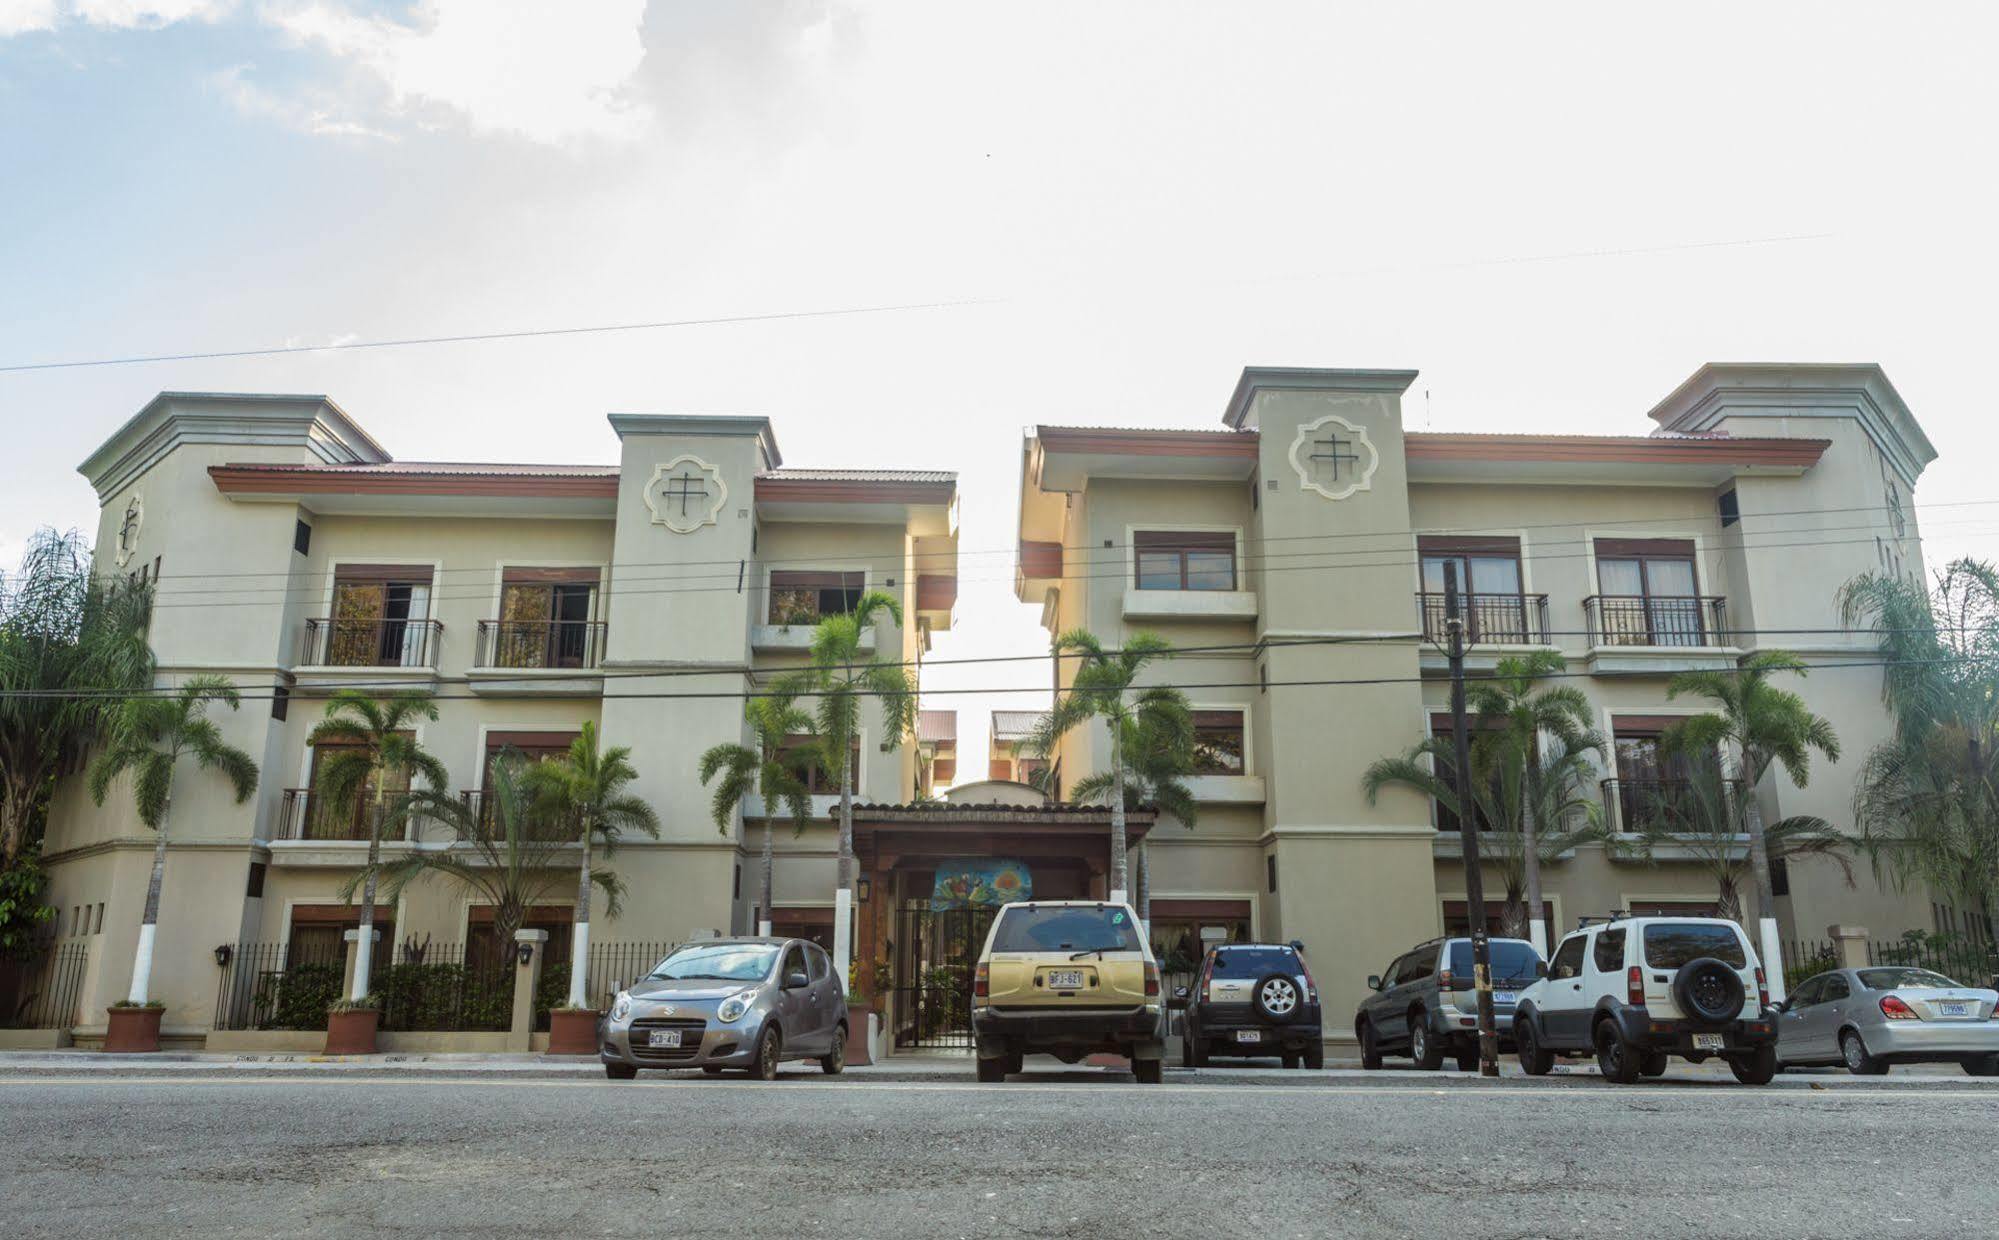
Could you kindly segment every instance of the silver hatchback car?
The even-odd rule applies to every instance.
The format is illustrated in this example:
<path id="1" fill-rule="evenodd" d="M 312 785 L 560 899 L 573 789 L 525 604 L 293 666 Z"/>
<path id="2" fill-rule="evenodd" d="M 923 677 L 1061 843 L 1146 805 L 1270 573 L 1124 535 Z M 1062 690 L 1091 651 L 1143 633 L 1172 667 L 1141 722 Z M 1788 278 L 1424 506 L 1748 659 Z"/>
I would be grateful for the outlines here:
<path id="1" fill-rule="evenodd" d="M 631 1080 L 640 1068 L 677 1069 L 698 1067 L 712 1073 L 729 1068 L 745 1069 L 755 1078 L 771 1080 L 784 1060 L 814 1059 L 828 1075 L 843 1071 L 848 1030 L 844 991 L 825 950 L 807 940 L 776 938 L 731 938 L 694 942 L 676 949 L 647 974 L 618 995 L 600 1024 L 600 1056 L 609 1079 Z"/>
<path id="2" fill-rule="evenodd" d="M 1894 1063 L 1958 1062 L 1973 1076 L 1999 1076 L 1999 1019 L 1994 1016 L 1999 993 L 1987 988 L 1961 986 L 1950 978 L 1926 969 L 1896 965 L 1831 970 L 1802 981 L 1779 1010 L 1777 1055 L 1785 1065 L 1843 1064 L 1856 1075 L 1884 1075 Z"/>

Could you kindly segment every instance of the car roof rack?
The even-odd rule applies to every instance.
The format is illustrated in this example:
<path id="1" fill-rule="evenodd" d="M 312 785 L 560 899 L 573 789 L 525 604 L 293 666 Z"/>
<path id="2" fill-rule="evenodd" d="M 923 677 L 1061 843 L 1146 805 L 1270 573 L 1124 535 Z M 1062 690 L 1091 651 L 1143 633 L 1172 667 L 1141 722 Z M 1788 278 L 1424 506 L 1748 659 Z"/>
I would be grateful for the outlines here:
<path id="1" fill-rule="evenodd" d="M 1577 929 L 1584 929 L 1591 925 L 1611 922 L 1629 918 L 1628 910 L 1619 910 L 1613 909 L 1609 913 L 1600 915 L 1580 915 L 1577 919 Z"/>

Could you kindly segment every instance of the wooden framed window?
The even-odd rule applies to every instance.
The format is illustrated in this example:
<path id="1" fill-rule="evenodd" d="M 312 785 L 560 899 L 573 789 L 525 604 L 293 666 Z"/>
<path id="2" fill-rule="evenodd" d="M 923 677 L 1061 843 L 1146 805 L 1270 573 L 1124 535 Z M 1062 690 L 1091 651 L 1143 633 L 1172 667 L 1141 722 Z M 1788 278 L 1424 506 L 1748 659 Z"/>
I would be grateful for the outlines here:
<path id="1" fill-rule="evenodd" d="M 1459 831 L 1463 829 L 1459 816 L 1441 802 L 1433 804 L 1436 828 L 1440 831 Z M 1438 778 L 1448 785 L 1455 787 L 1455 768 L 1448 752 L 1432 756 L 1434 769 Z M 1431 715 L 1431 728 L 1433 736 L 1448 741 L 1454 734 L 1451 714 L 1440 712 Z M 1492 830 L 1493 825 L 1482 807 L 1473 806 L 1475 829 L 1481 831 Z M 1472 717 L 1469 722 L 1475 736 L 1477 732 L 1496 730 L 1501 726 L 1495 723 L 1482 725 L 1478 719 Z"/>
<path id="2" fill-rule="evenodd" d="M 1466 621 L 1467 639 L 1474 642 L 1523 644 L 1539 639 L 1537 617 L 1525 595 L 1518 538 L 1419 536 L 1422 590 L 1421 604 L 1426 638 L 1443 640 L 1447 613 L 1445 583 L 1446 565 L 1455 565 L 1461 612 Z"/>
<path id="3" fill-rule="evenodd" d="M 1245 713 L 1241 710 L 1197 710 L 1192 711 L 1193 733 L 1194 773 L 1198 775 L 1242 775 L 1245 771 Z"/>
<path id="4" fill-rule="evenodd" d="M 365 780 L 352 805 L 344 811 L 338 808 L 324 787 L 322 776 L 323 761 L 335 754 L 355 747 L 336 743 L 312 745 L 308 780 L 309 796 L 301 838 L 366 840 L 370 835 L 377 783 L 372 774 Z M 408 791 L 409 781 L 405 772 L 387 771 L 385 788 L 391 796 Z"/>
<path id="5" fill-rule="evenodd" d="M 1695 646 L 1705 644 L 1703 606 L 1699 595 L 1694 542 L 1680 539 L 1597 539 L 1594 544 L 1599 592 L 1596 602 L 1601 640 L 1611 645 Z"/>
<path id="6" fill-rule="evenodd" d="M 1694 755 L 1667 751 L 1661 740 L 1665 732 L 1684 718 L 1680 716 L 1622 715 L 1612 717 L 1612 740 L 1616 774 L 1615 787 L 1618 828 L 1629 833 L 1648 827 L 1670 827 L 1673 820 L 1691 809 L 1694 777 L 1700 764 Z"/>
<path id="7" fill-rule="evenodd" d="M 1144 590 L 1234 591 L 1237 587 L 1236 535 L 1232 532 L 1137 531 L 1134 535 L 1134 587 Z"/>
<path id="8" fill-rule="evenodd" d="M 815 761 L 805 770 L 805 781 L 808 792 L 817 795 L 837 794 L 839 790 L 840 772 L 824 770 L 821 764 Z M 858 796 L 860 777 L 860 742 L 856 737 L 850 744 L 850 753 L 853 764 L 855 787 L 854 791 Z M 787 737 L 783 745 L 786 750 L 801 749 L 815 744 L 817 738 L 801 735 Z"/>
<path id="9" fill-rule="evenodd" d="M 330 619 L 324 663 L 334 666 L 424 666 L 428 663 L 433 570 L 428 566 L 348 564 L 336 567 L 332 615 Z"/>
<path id="10" fill-rule="evenodd" d="M 770 574 L 768 621 L 771 625 L 817 624 L 823 617 L 850 613 L 857 607 L 865 586 L 865 573 L 857 571 L 805 571 L 779 570 Z"/>
<path id="11" fill-rule="evenodd" d="M 601 571 L 593 567 L 577 568 L 503 568 L 500 615 L 493 634 L 492 666 L 515 668 L 577 668 L 595 665 L 598 656 L 594 612 Z"/>

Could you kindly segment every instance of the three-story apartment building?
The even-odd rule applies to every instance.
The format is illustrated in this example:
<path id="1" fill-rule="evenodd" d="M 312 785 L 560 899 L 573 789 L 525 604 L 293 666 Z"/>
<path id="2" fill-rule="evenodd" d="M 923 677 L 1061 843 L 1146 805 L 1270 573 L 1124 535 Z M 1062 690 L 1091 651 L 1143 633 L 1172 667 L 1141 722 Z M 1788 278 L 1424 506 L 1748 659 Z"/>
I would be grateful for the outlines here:
<path id="1" fill-rule="evenodd" d="M 415 731 L 467 799 L 481 798 L 494 756 L 510 747 L 531 758 L 564 750 L 586 720 L 596 722 L 604 744 L 630 746 L 640 794 L 658 810 L 662 837 L 627 839 L 613 862 L 629 892 L 616 937 L 667 942 L 701 932 L 750 931 L 766 914 L 792 932 L 823 933 L 833 922 L 836 841 L 823 823 L 783 848 L 771 910 L 758 910 L 740 820 L 718 832 L 695 765 L 710 745 L 744 740 L 743 698 L 804 661 L 816 620 L 879 588 L 901 600 L 904 622 L 876 624 L 869 648 L 916 668 L 956 602 L 956 487 L 953 473 L 785 468 L 767 418 L 612 414 L 619 464 L 576 466 L 400 462 L 326 397 L 161 393 L 81 466 L 101 500 L 100 559 L 156 588 L 151 637 L 163 686 L 203 673 L 225 676 L 246 696 L 239 711 L 212 712 L 230 740 L 255 756 L 262 774 L 254 797 L 234 804 L 223 782 L 184 771 L 176 786 L 153 992 L 167 1001 L 168 1034 L 207 1027 L 223 975 L 219 946 L 251 942 L 337 946 L 359 911 L 339 894 L 365 854 L 368 820 L 326 802 L 309 736 L 336 689 L 429 691 L 440 713 Z M 44 851 L 64 937 L 97 937 L 78 1010 L 86 1028 L 126 989 L 153 845 L 121 785 L 100 809 L 73 778 L 56 791 Z M 378 911 L 385 949 L 400 938 L 471 945 L 491 911 L 460 885 L 430 879 Z M 921 778 L 916 739 L 884 753 L 878 713 L 866 710 L 856 793 L 864 801 L 907 802 Z M 533 912 L 529 923 L 567 940 L 568 897 Z M 830 780 L 814 787 L 822 815 L 832 802 Z"/>
<path id="2" fill-rule="evenodd" d="M 1329 995 L 1357 995 L 1364 977 L 1411 944 L 1468 923 L 1458 824 L 1422 796 L 1390 787 L 1371 802 L 1362 789 L 1365 768 L 1450 728 L 1443 637 L 1445 565 L 1452 565 L 1464 596 L 1474 671 L 1514 652 L 1559 651 L 1609 744 L 1598 786 L 1607 822 L 1628 834 L 1673 794 L 1683 773 L 1659 746 L 1660 731 L 1707 704 L 1666 691 L 1676 671 L 1732 668 L 1756 650 L 1788 649 L 1815 666 L 1808 678 L 1783 680 L 1836 725 L 1846 759 L 1817 765 L 1803 789 L 1776 773 L 1758 789 L 1765 821 L 1806 813 L 1847 824 L 1858 759 L 1889 731 L 1871 637 L 1843 630 L 1835 595 L 1861 572 L 1921 573 L 1912 488 L 1935 451 L 1878 366 L 1718 365 L 1704 367 L 1653 409 L 1651 435 L 1454 434 L 1405 431 L 1400 403 L 1413 371 L 1246 369 L 1215 431 L 1037 427 L 1025 441 L 1021 472 L 1018 597 L 1039 606 L 1050 636 L 1082 626 L 1111 646 L 1142 629 L 1165 635 L 1184 653 L 1149 670 L 1151 681 L 1186 686 L 1197 728 L 1199 824 L 1191 831 L 1162 818 L 1149 837 L 1155 940 L 1172 945 L 1238 935 L 1304 940 Z M 1586 844 L 1546 867 L 1543 880 L 1553 925 L 1613 909 L 1712 909 L 1714 881 L 1668 846 L 1644 859 Z M 1929 926 L 1925 897 L 1860 878 L 1850 890 L 1835 863 L 1814 861 L 1781 872 L 1776 913 L 1789 935 L 1818 934 L 1832 921 L 1858 922 L 1884 933 Z M 1102 727 L 1075 733 L 1055 753 L 1057 777 L 1070 782 L 1109 760 Z M 1496 914 L 1498 877 L 1488 870 L 1483 889 Z M 1066 684 L 1075 665 L 1057 660 L 1057 684 Z"/>

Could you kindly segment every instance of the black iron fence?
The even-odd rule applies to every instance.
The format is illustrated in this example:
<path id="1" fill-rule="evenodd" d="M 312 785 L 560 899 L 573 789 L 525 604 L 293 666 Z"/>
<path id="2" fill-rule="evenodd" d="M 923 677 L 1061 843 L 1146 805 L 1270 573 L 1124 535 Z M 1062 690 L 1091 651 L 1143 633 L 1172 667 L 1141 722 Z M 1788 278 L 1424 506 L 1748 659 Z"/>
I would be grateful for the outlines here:
<path id="1" fill-rule="evenodd" d="M 299 660 L 302 665 L 357 667 L 434 667 L 444 625 L 431 619 L 373 619 L 317 618 L 305 620 Z"/>
<path id="2" fill-rule="evenodd" d="M 997 910 L 990 908 L 932 908 L 928 902 L 913 900 L 897 911 L 894 971 L 895 1044 L 900 1047 L 961 1048 L 973 1045 L 970 1016 L 973 974 L 978 956 Z"/>
<path id="3" fill-rule="evenodd" d="M 1721 644 L 1725 627 L 1725 599 L 1711 596 L 1626 596 L 1598 595 L 1585 598 L 1583 604 L 1592 646 L 1700 647 Z"/>
<path id="4" fill-rule="evenodd" d="M 88 944 L 84 941 L 45 944 L 12 965 L 13 987 L 0 987 L 0 994 L 12 994 L 6 1010 L 0 1010 L 0 1027 L 19 1029 L 65 1029 L 75 1024 L 88 957 Z"/>
<path id="5" fill-rule="evenodd" d="M 1803 981 L 1811 977 L 1840 967 L 1839 955 L 1835 944 L 1829 940 L 1790 940 L 1782 943 L 1785 990 L 1787 994 Z"/>
<path id="6" fill-rule="evenodd" d="M 1462 614 L 1466 622 L 1466 640 L 1473 644 L 1546 644 L 1548 640 L 1547 596 L 1543 594 L 1509 595 L 1467 594 L 1461 596 Z M 1424 637 L 1429 641 L 1442 642 L 1448 640 L 1446 595 L 1433 592 L 1417 593 Z"/>
<path id="7" fill-rule="evenodd" d="M 481 620 L 476 627 L 476 667 L 515 669 L 595 669 L 601 661 L 607 627 L 604 621 L 562 620 Z"/>
<path id="8" fill-rule="evenodd" d="M 219 1030 L 324 1030 L 328 1008 L 344 996 L 346 951 L 344 944 L 319 946 L 278 942 L 236 944 L 223 971 L 213 1027 Z"/>
<path id="9" fill-rule="evenodd" d="M 515 979 L 518 969 L 511 951 L 476 951 L 468 955 L 463 944 L 443 944 L 411 938 L 397 943 L 386 966 L 375 970 L 369 984 L 381 1003 L 380 1030 L 387 1032 L 448 1031 L 505 1031 L 511 1028 Z"/>
<path id="10" fill-rule="evenodd" d="M 590 943 L 586 971 L 586 1003 L 601 1012 L 608 1010 L 617 993 L 648 973 L 680 944 L 657 941 L 606 942 Z M 563 972 L 563 995 L 566 999 L 567 969 L 566 963 Z"/>
<path id="11" fill-rule="evenodd" d="M 1869 964 L 1925 968 L 1945 975 L 1962 984 L 1984 986 L 1999 984 L 1999 947 L 1989 941 L 1958 936 L 1913 932 L 1895 941 L 1869 941 Z"/>

